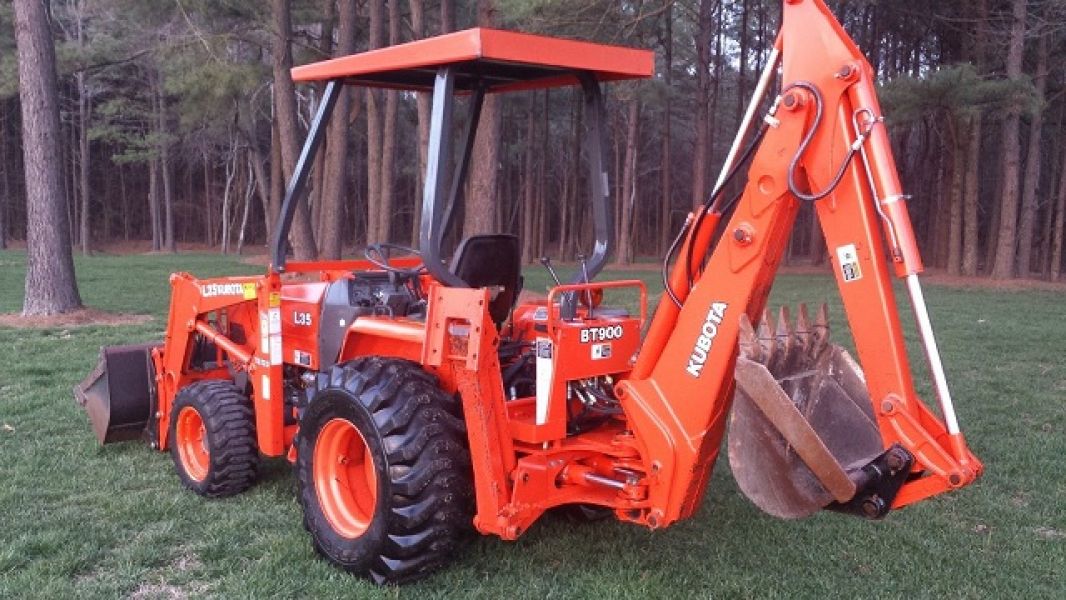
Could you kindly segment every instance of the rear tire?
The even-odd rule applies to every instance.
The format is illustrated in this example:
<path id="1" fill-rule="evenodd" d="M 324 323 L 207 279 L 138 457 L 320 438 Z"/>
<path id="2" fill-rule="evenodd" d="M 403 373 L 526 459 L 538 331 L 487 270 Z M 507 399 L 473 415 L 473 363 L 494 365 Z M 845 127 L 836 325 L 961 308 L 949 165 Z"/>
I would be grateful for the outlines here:
<path id="1" fill-rule="evenodd" d="M 318 391 L 302 419 L 297 444 L 296 472 L 305 526 L 311 534 L 316 551 L 337 566 L 380 584 L 407 582 L 430 575 L 451 560 L 471 529 L 473 512 L 470 459 L 459 402 L 439 388 L 435 379 L 417 364 L 403 360 L 373 357 L 359 359 L 333 367 L 326 384 Z"/>
<path id="2" fill-rule="evenodd" d="M 215 498 L 235 495 L 248 489 L 256 480 L 259 462 L 253 410 L 249 398 L 232 382 L 220 380 L 209 380 L 192 383 L 179 391 L 172 406 L 168 438 L 172 459 L 183 486 L 202 496 Z"/>

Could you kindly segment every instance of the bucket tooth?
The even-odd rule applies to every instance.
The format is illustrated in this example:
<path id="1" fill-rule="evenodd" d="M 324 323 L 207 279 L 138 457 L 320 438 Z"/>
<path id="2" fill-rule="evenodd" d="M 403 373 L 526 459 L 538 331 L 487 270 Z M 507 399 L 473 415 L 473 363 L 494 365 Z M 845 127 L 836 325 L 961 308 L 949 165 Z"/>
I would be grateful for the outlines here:
<path id="1" fill-rule="evenodd" d="M 786 368 L 791 358 L 792 344 L 792 336 L 790 312 L 786 306 L 781 306 L 778 312 L 778 316 L 774 330 L 773 342 L 775 347 L 775 353 L 774 360 L 767 363 L 767 368 L 773 373 Z"/>
<path id="2" fill-rule="evenodd" d="M 821 327 L 828 328 L 829 324 L 828 319 L 828 308 L 827 303 L 822 303 L 819 308 L 816 314 L 815 321 L 815 325 Z"/>
<path id="3" fill-rule="evenodd" d="M 776 350 L 774 342 L 773 323 L 768 310 L 764 310 L 758 326 L 756 330 L 758 342 L 762 349 L 762 358 L 761 362 L 765 364 L 771 363 L 774 359 L 775 351 Z"/>
<path id="4" fill-rule="evenodd" d="M 738 342 L 740 355 L 748 358 L 752 360 L 760 361 L 762 357 L 762 348 L 758 341 L 754 328 L 747 314 L 742 314 L 739 323 L 739 333 Z"/>
<path id="5" fill-rule="evenodd" d="M 794 335 L 796 343 L 799 347 L 800 353 L 806 355 L 807 349 L 809 345 L 810 337 L 810 319 L 806 304 L 802 303 L 798 306 Z"/>
<path id="6" fill-rule="evenodd" d="M 844 349 L 831 343 L 827 306 L 823 303 L 812 318 L 806 305 L 799 305 L 794 323 L 788 309 L 781 309 L 775 321 L 766 312 L 755 330 L 745 317 L 741 319 L 740 350 L 736 373 L 737 383 L 729 425 L 728 454 L 735 479 L 743 492 L 763 511 L 782 518 L 806 517 L 835 502 L 840 502 L 848 486 L 845 478 L 884 452 L 883 445 L 861 368 Z"/>
<path id="7" fill-rule="evenodd" d="M 828 318 L 828 306 L 824 303 L 820 305 L 816 314 L 814 322 L 810 329 L 810 341 L 808 349 L 808 356 L 812 362 L 817 360 L 824 352 L 829 344 L 830 330 Z"/>
<path id="8" fill-rule="evenodd" d="M 809 354 L 810 340 L 810 328 L 808 311 L 806 305 L 801 303 L 798 307 L 794 330 L 792 335 L 793 341 L 793 350 L 790 364 L 795 365 L 805 360 Z"/>
<path id="9" fill-rule="evenodd" d="M 791 324 L 791 312 L 787 305 L 783 305 L 779 307 L 778 314 L 777 325 L 775 333 L 777 337 L 786 337 L 790 335 L 792 331 Z"/>
<path id="10" fill-rule="evenodd" d="M 810 323 L 809 311 L 806 303 L 799 303 L 797 309 L 797 313 L 796 326 L 797 332 L 807 333 L 810 327 L 809 323 Z"/>

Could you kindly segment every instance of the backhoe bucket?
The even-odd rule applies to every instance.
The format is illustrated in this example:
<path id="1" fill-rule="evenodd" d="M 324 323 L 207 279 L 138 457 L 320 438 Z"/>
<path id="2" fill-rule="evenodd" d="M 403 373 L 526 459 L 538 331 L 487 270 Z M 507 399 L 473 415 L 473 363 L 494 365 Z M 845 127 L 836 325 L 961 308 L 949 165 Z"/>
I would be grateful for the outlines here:
<path id="1" fill-rule="evenodd" d="M 101 348 L 99 361 L 96 367 L 74 390 L 75 401 L 87 411 L 94 431 L 101 444 L 141 438 L 151 415 L 154 396 L 154 370 L 152 366 L 151 351 L 160 345 L 156 343 L 143 344 L 105 347 Z"/>
<path id="2" fill-rule="evenodd" d="M 822 306 L 813 322 L 802 304 L 795 324 L 783 307 L 776 324 L 765 314 L 756 331 L 746 317 L 742 318 L 736 373 L 736 388 L 729 429 L 728 452 L 732 471 L 741 490 L 763 511 L 781 518 L 803 518 L 827 506 L 870 517 L 880 517 L 889 510 L 884 497 L 894 495 L 906 477 L 912 458 L 898 445 L 885 451 L 861 368 L 842 347 L 830 344 L 826 306 Z"/>

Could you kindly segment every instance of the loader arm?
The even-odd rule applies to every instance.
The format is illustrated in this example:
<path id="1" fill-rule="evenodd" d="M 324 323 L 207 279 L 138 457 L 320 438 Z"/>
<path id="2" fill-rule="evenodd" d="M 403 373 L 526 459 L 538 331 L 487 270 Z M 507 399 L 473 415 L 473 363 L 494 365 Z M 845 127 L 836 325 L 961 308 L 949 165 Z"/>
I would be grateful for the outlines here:
<path id="1" fill-rule="evenodd" d="M 688 229 L 669 280 L 678 305 L 664 294 L 631 377 L 617 384 L 617 391 L 650 471 L 648 525 L 662 526 L 692 514 L 702 496 L 720 448 L 733 395 L 738 334 L 744 318 L 758 324 L 802 201 L 814 202 L 885 450 L 897 444 L 913 457 L 911 473 L 891 504 L 895 507 L 968 484 L 980 474 L 982 464 L 969 452 L 955 422 L 916 276 L 922 268 L 877 97 L 872 68 L 821 0 L 788 0 L 784 3 L 782 27 L 771 62 L 780 57 L 780 95 L 766 116 L 763 135 L 752 157 L 743 194 L 734 207 L 721 198 L 690 215 Z M 906 279 L 930 361 L 947 426 L 917 397 L 890 277 L 894 275 Z M 769 64 L 765 76 L 770 79 L 777 65 Z"/>

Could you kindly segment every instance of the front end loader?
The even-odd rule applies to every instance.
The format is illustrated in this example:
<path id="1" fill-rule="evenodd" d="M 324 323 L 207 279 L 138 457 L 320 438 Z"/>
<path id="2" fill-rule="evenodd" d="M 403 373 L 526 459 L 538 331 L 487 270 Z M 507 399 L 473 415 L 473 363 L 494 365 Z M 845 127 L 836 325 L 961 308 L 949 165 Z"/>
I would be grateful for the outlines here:
<path id="1" fill-rule="evenodd" d="M 174 273 L 166 335 L 163 342 L 103 349 L 99 367 L 75 391 L 102 444 L 142 436 L 156 449 L 170 452 L 183 485 L 205 497 L 229 496 L 253 486 L 261 459 L 282 456 L 293 464 L 306 525 L 316 551 L 338 566 L 381 583 L 405 582 L 430 574 L 450 560 L 467 530 L 516 540 L 547 511 L 561 506 L 658 529 L 694 515 L 729 427 L 729 461 L 740 487 L 758 507 L 781 518 L 799 518 L 826 508 L 876 520 L 897 508 L 971 484 L 983 471 L 960 432 L 917 276 L 922 269 L 869 65 L 821 0 L 785 0 L 781 30 L 714 190 L 705 203 L 690 214 L 664 262 L 665 292 L 651 317 L 641 280 L 596 281 L 615 243 L 605 155 L 603 83 L 652 77 L 654 58 L 648 51 L 485 29 L 474 29 L 294 68 L 296 82 L 326 84 L 284 202 L 265 275 L 209 279 Z M 517 302 L 522 285 L 520 241 L 509 234 L 468 236 L 450 253 L 444 245 L 455 208 L 462 199 L 483 99 L 489 94 L 573 86 L 583 97 L 588 191 L 595 246 L 574 279 L 557 282 L 544 300 Z M 419 248 L 370 243 L 362 260 L 294 262 L 284 254 L 289 228 L 338 96 L 346 85 L 433 92 Z M 801 204 L 812 203 L 822 227 L 857 357 L 829 340 L 829 316 L 824 308 L 768 313 L 767 298 Z M 904 279 L 937 396 L 939 415 L 916 394 L 891 277 Z M 622 293 L 638 298 L 634 306 L 610 305 Z"/>

